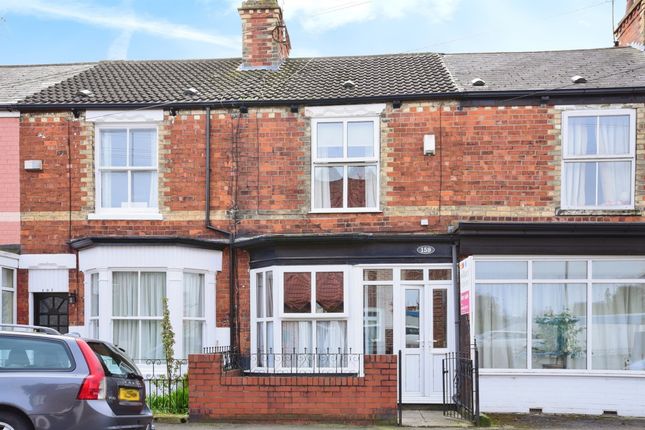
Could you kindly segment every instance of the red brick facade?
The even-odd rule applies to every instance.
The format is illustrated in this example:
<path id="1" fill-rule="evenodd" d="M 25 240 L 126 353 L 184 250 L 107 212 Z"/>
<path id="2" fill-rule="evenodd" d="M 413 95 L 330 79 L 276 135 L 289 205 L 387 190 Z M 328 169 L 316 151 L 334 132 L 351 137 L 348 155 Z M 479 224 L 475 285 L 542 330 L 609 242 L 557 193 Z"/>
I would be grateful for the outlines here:
<path id="1" fill-rule="evenodd" d="M 627 7 L 626 14 L 616 28 L 614 34 L 620 46 L 628 46 L 631 44 L 645 45 L 645 9 L 641 0 L 636 0 L 634 1 L 627 1 Z"/>
<path id="2" fill-rule="evenodd" d="M 202 421 L 260 421 L 264 420 L 309 422 L 313 421 L 362 423 L 367 422 L 393 423 L 396 417 L 397 405 L 397 357 L 392 355 L 365 356 L 364 376 L 287 376 L 271 375 L 241 376 L 238 371 L 222 372 L 220 355 L 190 355 L 189 399 L 191 420 Z"/>
<path id="3" fill-rule="evenodd" d="M 20 235 L 19 214 L 20 210 L 19 165 L 19 117 L 3 117 L 0 111 L 0 154 L 2 154 L 0 161 L 0 202 L 0 245 L 17 245 L 20 241 Z"/>

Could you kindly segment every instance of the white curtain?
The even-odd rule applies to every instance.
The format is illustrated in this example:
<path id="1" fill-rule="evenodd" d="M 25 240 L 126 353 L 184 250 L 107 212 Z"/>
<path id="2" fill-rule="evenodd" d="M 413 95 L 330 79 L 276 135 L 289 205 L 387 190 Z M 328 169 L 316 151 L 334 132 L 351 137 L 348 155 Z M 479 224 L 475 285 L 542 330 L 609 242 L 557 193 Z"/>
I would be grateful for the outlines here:
<path id="1" fill-rule="evenodd" d="M 205 279 L 203 274 L 188 273 L 184 273 L 184 290 L 183 294 L 184 302 L 184 318 L 204 318 L 204 299 Z M 201 320 L 195 320 L 185 319 L 183 323 L 183 348 L 184 356 L 195 353 L 201 353 L 203 346 L 203 338 L 204 322 Z"/>
<path id="2" fill-rule="evenodd" d="M 527 292 L 528 286 L 524 284 L 476 284 L 476 340 L 480 352 L 481 368 L 488 368 L 509 369 L 514 368 L 526 368 L 527 356 Z"/>
<path id="3" fill-rule="evenodd" d="M 609 284 L 593 284 L 592 289 L 593 304 L 592 311 L 592 366 L 594 370 L 645 370 L 645 285 Z"/>
<path id="4" fill-rule="evenodd" d="M 128 355 L 136 359 L 139 358 L 145 358 L 140 356 L 138 348 L 139 346 L 139 321 L 135 320 L 113 320 L 113 343 L 117 346 L 124 349 Z"/>
<path id="5" fill-rule="evenodd" d="M 376 206 L 377 196 L 377 170 L 376 166 L 367 166 L 366 169 L 365 182 L 366 180 L 365 189 L 366 207 L 370 208 L 374 208 Z"/>
<path id="6" fill-rule="evenodd" d="M 191 317 L 202 318 L 204 315 L 204 274 L 184 273 L 184 317 Z"/>
<path id="7" fill-rule="evenodd" d="M 595 186 L 589 190 L 589 185 L 586 180 L 586 170 L 588 163 L 565 163 L 565 199 L 568 205 L 576 207 L 595 204 Z M 592 155 L 596 153 L 595 136 L 595 127 L 591 127 L 595 122 L 595 117 L 570 117 L 567 125 L 568 129 L 567 140 L 567 155 Z"/>
<path id="8" fill-rule="evenodd" d="M 599 191 L 600 199 L 599 204 L 614 206 L 627 205 L 631 204 L 631 162 L 603 162 L 599 164 Z M 629 116 L 609 116 L 607 117 L 600 117 L 599 130 L 600 130 L 599 143 L 599 153 L 609 155 L 625 155 L 629 154 Z"/>
<path id="9" fill-rule="evenodd" d="M 141 316 L 154 316 L 161 317 L 163 312 L 163 299 L 166 295 L 166 274 L 162 272 L 142 272 L 141 275 Z"/>
<path id="10" fill-rule="evenodd" d="M 318 366 L 323 367 L 345 367 L 347 350 L 346 345 L 346 321 L 316 321 L 318 362 Z"/>
<path id="11" fill-rule="evenodd" d="M 305 321 L 297 321 L 293 322 L 282 322 L 282 347 L 283 353 L 287 354 L 295 352 L 296 353 L 312 352 L 311 322 Z"/>
<path id="12" fill-rule="evenodd" d="M 330 176 L 330 168 L 324 168 L 316 167 L 314 177 L 315 184 L 314 185 L 314 208 L 331 208 L 331 199 L 329 186 Z"/>
<path id="13" fill-rule="evenodd" d="M 161 335 L 161 320 L 141 320 L 141 352 L 139 358 L 146 359 L 160 359 L 164 358 L 164 354 Z"/>
<path id="14" fill-rule="evenodd" d="M 112 272 L 112 279 L 113 286 L 112 291 L 112 315 L 128 317 L 138 315 L 138 303 L 137 272 Z"/>

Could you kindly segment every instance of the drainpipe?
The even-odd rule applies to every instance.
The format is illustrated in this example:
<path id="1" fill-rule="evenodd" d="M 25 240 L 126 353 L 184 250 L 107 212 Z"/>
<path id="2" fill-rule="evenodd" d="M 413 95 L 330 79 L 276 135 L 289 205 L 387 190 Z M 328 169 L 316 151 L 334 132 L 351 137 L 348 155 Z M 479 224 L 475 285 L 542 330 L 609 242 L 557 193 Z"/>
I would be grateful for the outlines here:
<path id="1" fill-rule="evenodd" d="M 460 317 L 461 319 L 460 310 L 460 283 L 459 260 L 459 256 L 458 243 L 452 243 L 452 257 L 454 302 L 455 322 L 454 320 L 455 328 L 455 351 L 458 355 L 460 351 L 460 334 L 461 324 Z"/>
<path id="2" fill-rule="evenodd" d="M 235 297 L 236 258 L 234 247 L 235 235 L 228 231 L 216 227 L 211 224 L 210 216 L 211 200 L 211 107 L 206 107 L 206 167 L 206 175 L 205 198 L 206 205 L 205 212 L 205 228 L 225 235 L 229 238 L 229 314 L 230 344 L 231 349 L 236 349 L 236 320 Z"/>

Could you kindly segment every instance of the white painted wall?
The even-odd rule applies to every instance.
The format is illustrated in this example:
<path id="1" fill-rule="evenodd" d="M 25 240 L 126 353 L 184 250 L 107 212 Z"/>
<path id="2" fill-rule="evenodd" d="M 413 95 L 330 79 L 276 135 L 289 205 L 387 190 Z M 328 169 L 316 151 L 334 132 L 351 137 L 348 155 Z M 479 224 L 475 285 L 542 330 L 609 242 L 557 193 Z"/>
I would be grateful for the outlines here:
<path id="1" fill-rule="evenodd" d="M 540 408 L 546 413 L 585 414 L 599 415 L 606 411 L 615 411 L 622 416 L 645 416 L 645 375 L 613 376 L 535 375 L 480 375 L 480 399 L 481 411 L 486 412 L 526 413 L 531 408 Z"/>

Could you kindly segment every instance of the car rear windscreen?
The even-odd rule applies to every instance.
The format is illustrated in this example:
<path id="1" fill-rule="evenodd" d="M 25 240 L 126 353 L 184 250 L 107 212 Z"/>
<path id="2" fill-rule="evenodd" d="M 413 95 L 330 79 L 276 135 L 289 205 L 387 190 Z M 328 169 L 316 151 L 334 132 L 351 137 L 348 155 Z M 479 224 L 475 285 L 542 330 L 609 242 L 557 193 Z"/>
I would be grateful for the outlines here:
<path id="1" fill-rule="evenodd" d="M 139 374 L 139 372 L 135 365 L 124 355 L 106 345 L 106 344 L 98 342 L 88 342 L 89 345 L 101 361 L 106 372 L 107 373 L 116 376 L 127 376 L 130 374 Z"/>
<path id="2" fill-rule="evenodd" d="M 41 338 L 29 337 L 0 336 L 0 371 L 41 370 L 70 370 L 74 368 L 74 363 L 68 348 L 64 342 L 60 341 Z"/>

